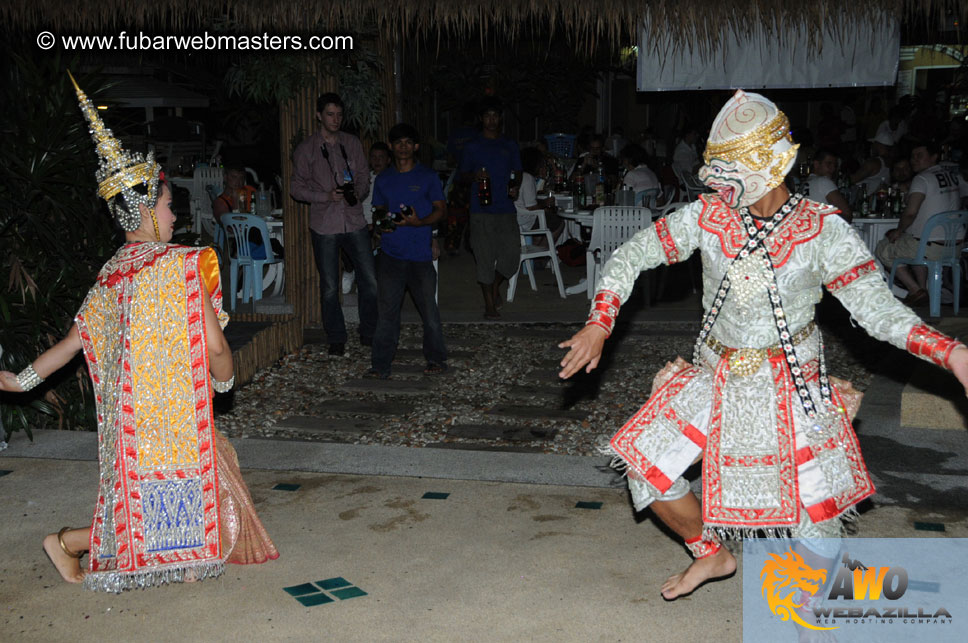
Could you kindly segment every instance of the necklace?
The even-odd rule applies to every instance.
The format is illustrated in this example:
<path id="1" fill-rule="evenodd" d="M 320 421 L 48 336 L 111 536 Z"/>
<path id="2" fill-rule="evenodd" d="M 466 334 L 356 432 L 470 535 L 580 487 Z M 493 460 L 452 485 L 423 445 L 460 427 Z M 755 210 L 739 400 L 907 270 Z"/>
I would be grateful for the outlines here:
<path id="1" fill-rule="evenodd" d="M 818 381 L 823 408 L 817 408 L 807 387 L 805 377 L 793 344 L 793 337 L 789 330 L 778 287 L 775 269 L 764 242 L 796 208 L 804 197 L 799 193 L 794 193 L 772 217 L 762 221 L 762 226 L 758 227 L 747 206 L 739 210 L 748 239 L 744 246 L 730 264 L 731 269 L 735 263 L 752 260 L 761 263 L 765 272 L 769 277 L 765 284 L 777 332 L 790 374 L 797 391 L 798 398 L 805 413 L 812 423 L 811 429 L 817 437 L 827 437 L 834 428 L 834 424 L 824 411 L 834 411 L 824 357 L 822 336 L 819 341 L 818 362 Z M 693 364 L 700 364 L 700 348 L 706 341 L 720 313 L 731 288 L 730 270 L 727 270 L 718 288 L 712 305 L 706 314 L 693 353 Z"/>

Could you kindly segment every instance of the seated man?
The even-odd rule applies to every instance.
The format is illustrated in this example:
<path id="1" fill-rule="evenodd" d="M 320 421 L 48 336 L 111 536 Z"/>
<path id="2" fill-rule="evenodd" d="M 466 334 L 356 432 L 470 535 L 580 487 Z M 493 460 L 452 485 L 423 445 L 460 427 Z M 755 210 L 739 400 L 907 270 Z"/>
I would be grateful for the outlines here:
<path id="1" fill-rule="evenodd" d="M 437 276 L 432 257 L 432 227 L 444 214 L 446 206 L 440 181 L 435 172 L 417 162 L 415 154 L 419 148 L 419 136 L 412 126 L 401 123 L 391 128 L 388 136 L 394 159 L 392 164 L 377 177 L 374 184 L 373 204 L 376 209 L 374 225 L 382 234 L 381 251 L 376 260 L 378 320 L 372 346 L 371 367 L 366 376 L 387 379 L 390 375 L 392 361 L 398 345 L 400 329 L 400 313 L 407 288 L 423 321 L 423 353 L 427 363 L 424 373 L 429 375 L 443 373 L 446 369 L 446 352 L 436 295 Z"/>
<path id="2" fill-rule="evenodd" d="M 660 189 L 660 184 L 657 177 L 647 164 L 647 156 L 645 150 L 637 144 L 628 144 L 620 151 L 620 160 L 627 171 L 623 180 L 623 185 L 628 186 L 636 193 L 649 189 Z"/>
<path id="3" fill-rule="evenodd" d="M 959 180 L 957 169 L 947 166 L 943 167 L 938 164 L 940 150 L 935 142 L 918 144 L 911 150 L 911 170 L 917 173 L 912 181 L 905 208 L 896 229 L 889 231 L 876 247 L 875 254 L 884 265 L 886 269 L 890 269 L 896 257 L 915 257 L 926 222 L 933 214 L 960 209 Z M 896 272 L 897 277 L 909 293 L 904 300 L 905 305 L 922 304 L 929 296 L 926 290 L 927 268 L 923 266 L 908 267 L 902 264 Z M 934 231 L 925 252 L 927 260 L 940 258 L 943 250 L 943 231 L 939 229 Z"/>
<path id="4" fill-rule="evenodd" d="M 226 169 L 225 174 L 223 192 L 213 201 L 212 208 L 216 220 L 220 220 L 222 215 L 229 212 L 249 212 L 249 205 L 251 201 L 251 194 L 255 191 L 252 187 L 245 184 L 246 177 L 243 169 L 234 167 Z"/>
<path id="5" fill-rule="evenodd" d="M 555 213 L 554 197 L 548 197 L 539 201 L 537 197 L 539 183 L 543 184 L 548 169 L 544 163 L 544 156 L 539 149 L 532 147 L 521 150 L 521 157 L 523 169 L 521 183 L 517 198 L 514 203 L 517 215 L 517 221 L 522 231 L 530 230 L 535 227 L 538 218 L 536 212 L 544 210 L 546 217 L 545 222 L 556 238 L 564 223 Z M 544 238 L 534 239 L 536 245 L 546 245 Z"/>
<path id="6" fill-rule="evenodd" d="M 578 174 L 597 173 L 600 163 L 603 169 L 604 175 L 608 177 L 615 177 L 618 175 L 619 165 L 618 160 L 605 151 L 605 141 L 603 136 L 599 134 L 595 134 L 590 137 L 587 147 L 587 151 L 581 155 L 579 163 L 577 163 L 573 174 Z"/>
<path id="7" fill-rule="evenodd" d="M 852 218 L 852 212 L 847 200 L 841 193 L 832 179 L 837 170 L 839 157 L 828 148 L 820 148 L 814 155 L 812 162 L 812 173 L 806 181 L 804 195 L 817 202 L 833 205 L 840 210 L 840 216 L 849 222 Z"/>

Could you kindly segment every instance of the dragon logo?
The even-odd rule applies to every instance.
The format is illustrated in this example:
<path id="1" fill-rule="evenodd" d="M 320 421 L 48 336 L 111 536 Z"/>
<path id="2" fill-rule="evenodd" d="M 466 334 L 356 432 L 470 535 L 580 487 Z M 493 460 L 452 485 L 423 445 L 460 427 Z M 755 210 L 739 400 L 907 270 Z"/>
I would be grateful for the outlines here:
<path id="1" fill-rule="evenodd" d="M 815 595 L 826 582 L 826 570 L 816 570 L 806 565 L 802 557 L 791 549 L 788 553 L 782 556 L 775 554 L 768 554 L 772 560 L 765 561 L 760 576 L 762 580 L 762 594 L 766 599 L 772 613 L 784 621 L 792 620 L 801 626 L 813 630 L 826 630 L 839 629 L 836 627 L 820 627 L 806 623 L 797 610 L 807 603 L 808 599 L 799 604 L 793 601 L 798 589 L 808 595 Z M 790 590 L 784 597 L 780 594 L 786 590 Z"/>

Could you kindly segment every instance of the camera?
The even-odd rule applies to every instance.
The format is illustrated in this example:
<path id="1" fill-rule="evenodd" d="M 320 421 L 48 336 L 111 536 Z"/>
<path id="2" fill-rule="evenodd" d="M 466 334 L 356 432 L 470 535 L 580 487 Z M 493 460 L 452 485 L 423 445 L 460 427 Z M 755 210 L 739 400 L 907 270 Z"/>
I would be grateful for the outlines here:
<path id="1" fill-rule="evenodd" d="M 340 190 L 346 202 L 349 206 L 353 206 L 358 203 L 358 199 L 355 193 L 355 188 L 353 182 L 349 181 L 340 186 Z"/>

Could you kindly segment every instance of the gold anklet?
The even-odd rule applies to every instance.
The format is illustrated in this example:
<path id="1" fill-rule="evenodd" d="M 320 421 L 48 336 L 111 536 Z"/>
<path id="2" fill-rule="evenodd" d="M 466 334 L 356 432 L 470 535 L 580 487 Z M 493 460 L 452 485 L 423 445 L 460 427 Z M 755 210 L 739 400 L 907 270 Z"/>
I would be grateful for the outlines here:
<path id="1" fill-rule="evenodd" d="M 63 535 L 66 531 L 70 530 L 70 527 L 64 527 L 57 533 L 58 542 L 60 546 L 66 555 L 70 557 L 79 559 L 83 556 L 84 552 L 83 551 L 79 553 L 71 551 L 65 544 L 63 539 Z"/>

